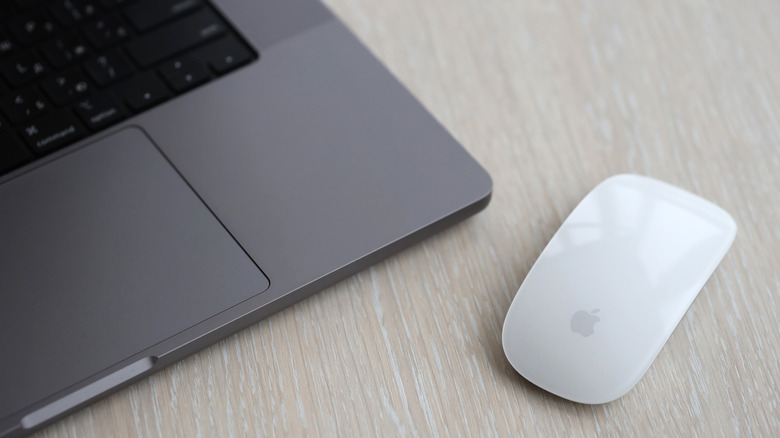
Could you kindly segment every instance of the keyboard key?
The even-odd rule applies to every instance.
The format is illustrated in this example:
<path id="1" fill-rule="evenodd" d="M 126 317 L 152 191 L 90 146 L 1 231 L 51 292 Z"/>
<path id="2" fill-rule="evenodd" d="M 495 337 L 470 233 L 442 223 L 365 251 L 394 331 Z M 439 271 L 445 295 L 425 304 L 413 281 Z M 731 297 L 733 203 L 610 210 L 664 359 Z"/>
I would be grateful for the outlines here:
<path id="1" fill-rule="evenodd" d="M 69 111 L 63 110 L 59 110 L 48 115 L 40 119 L 23 126 L 20 131 L 23 138 L 36 154 L 42 155 L 58 149 L 79 139 L 85 136 L 87 132 L 83 127 Z"/>
<path id="2" fill-rule="evenodd" d="M 220 75 L 224 74 L 249 62 L 253 57 L 252 53 L 236 38 L 232 36 L 228 36 L 210 44 L 196 51 L 195 55 L 207 63 L 214 72 Z"/>
<path id="3" fill-rule="evenodd" d="M 86 78 L 75 68 L 63 73 L 58 73 L 45 79 L 41 83 L 41 87 L 56 105 L 62 105 L 86 96 L 93 91 L 92 86 Z"/>
<path id="4" fill-rule="evenodd" d="M 129 4 L 130 2 L 134 0 L 99 0 L 99 2 L 104 8 L 109 9 L 113 9 Z"/>
<path id="5" fill-rule="evenodd" d="M 74 107 L 75 111 L 87 126 L 90 130 L 96 131 L 117 123 L 129 116 L 128 111 L 118 102 L 106 93 L 91 96 L 78 102 Z"/>
<path id="6" fill-rule="evenodd" d="M 136 4 L 129 6 L 124 10 L 124 14 L 133 26 L 140 32 L 145 32 L 151 28 L 189 13 L 201 7 L 203 3 L 199 0 L 144 0 Z"/>
<path id="7" fill-rule="evenodd" d="M 16 43 L 9 34 L 0 28 L 0 57 L 6 56 L 14 51 L 17 47 Z"/>
<path id="8" fill-rule="evenodd" d="M 0 175 L 14 169 L 31 160 L 33 157 L 29 151 L 16 136 L 14 132 L 9 131 L 7 132 L 0 132 Z"/>
<path id="9" fill-rule="evenodd" d="M 14 20 L 9 23 L 8 28 L 21 44 L 26 46 L 41 41 L 50 36 L 58 30 L 58 26 L 48 16 L 42 15 L 36 15 Z"/>
<path id="10" fill-rule="evenodd" d="M 112 90 L 114 94 L 121 97 L 133 111 L 140 111 L 150 107 L 170 98 L 172 94 L 161 80 L 154 73 L 148 73 L 141 76 L 136 77 Z"/>
<path id="11" fill-rule="evenodd" d="M 14 124 L 20 124 L 39 116 L 48 110 L 50 106 L 47 100 L 31 87 L 21 91 L 11 93 L 0 97 L 0 108 L 7 118 Z"/>
<path id="12" fill-rule="evenodd" d="M 9 126 L 9 123 L 1 117 L 0 118 L 0 132 L 2 132 L 6 130 Z"/>
<path id="13" fill-rule="evenodd" d="M 44 43 L 40 47 L 42 53 L 54 68 L 62 68 L 76 61 L 85 59 L 91 53 L 86 44 L 82 39 L 74 34 L 69 34 L 58 37 Z"/>
<path id="14" fill-rule="evenodd" d="M 16 5 L 20 8 L 25 9 L 32 9 L 37 7 L 45 3 L 47 1 L 45 0 L 15 0 Z"/>
<path id="15" fill-rule="evenodd" d="M 42 77 L 48 73 L 48 67 L 41 58 L 33 54 L 27 53 L 20 53 L 15 56 L 0 59 L 0 73 L 8 82 L 12 86 L 19 86 L 38 78 Z"/>
<path id="16" fill-rule="evenodd" d="M 116 51 L 103 55 L 97 57 L 84 63 L 84 68 L 92 79 L 100 86 L 106 86 L 131 75 L 135 71 L 128 62 L 117 50 Z"/>
<path id="17" fill-rule="evenodd" d="M 0 0 L 0 22 L 3 22 L 15 16 L 16 12 L 9 1 L 5 0 Z"/>
<path id="18" fill-rule="evenodd" d="M 83 31 L 87 39 L 98 49 L 103 49 L 116 44 L 128 38 L 131 34 L 128 26 L 116 16 L 98 19 L 87 24 Z"/>
<path id="19" fill-rule="evenodd" d="M 135 61 L 143 67 L 147 67 L 197 45 L 207 42 L 224 34 L 226 30 L 224 25 L 220 19 L 208 9 L 202 9 L 197 12 L 181 19 L 167 26 L 137 38 L 126 45 L 127 50 Z"/>
<path id="20" fill-rule="evenodd" d="M 181 57 L 165 64 L 159 70 L 161 74 L 166 81 L 177 93 L 181 93 L 210 80 L 210 74 L 203 64 L 191 57 Z"/>
<path id="21" fill-rule="evenodd" d="M 51 4 L 50 10 L 55 19 L 63 26 L 69 27 L 94 17 L 99 11 L 98 7 L 94 1 L 80 0 L 58 0 Z"/>

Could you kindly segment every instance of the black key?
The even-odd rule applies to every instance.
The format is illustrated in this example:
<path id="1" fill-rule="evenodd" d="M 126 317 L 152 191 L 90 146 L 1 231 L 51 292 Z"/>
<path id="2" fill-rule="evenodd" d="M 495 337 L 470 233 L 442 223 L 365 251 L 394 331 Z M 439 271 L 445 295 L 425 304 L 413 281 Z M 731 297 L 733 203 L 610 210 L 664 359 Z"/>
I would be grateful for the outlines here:
<path id="1" fill-rule="evenodd" d="M 171 93 L 162 81 L 154 73 L 148 73 L 141 76 L 136 77 L 114 89 L 114 93 L 122 98 L 133 111 L 141 111 L 159 103 L 171 97 Z"/>
<path id="2" fill-rule="evenodd" d="M 190 57 L 181 57 L 165 64 L 159 70 L 161 74 L 166 81 L 176 92 L 180 93 L 206 82 L 210 79 L 210 74 L 203 64 L 196 60 Z"/>
<path id="3" fill-rule="evenodd" d="M 74 107 L 75 111 L 84 122 L 88 128 L 96 131 L 119 122 L 129 116 L 128 111 L 118 102 L 106 93 L 91 96 L 78 102 Z"/>
<path id="4" fill-rule="evenodd" d="M 38 120 L 23 126 L 19 133 L 36 154 L 42 155 L 67 145 L 83 137 L 88 133 L 72 114 L 66 110 L 59 110 L 48 115 Z"/>
<path id="5" fill-rule="evenodd" d="M 15 0 L 16 5 L 20 8 L 25 9 L 32 9 L 37 7 L 45 3 L 48 0 Z"/>
<path id="6" fill-rule="evenodd" d="M 197 45 L 214 39 L 225 33 L 225 27 L 221 20 L 208 9 L 201 9 L 200 11 L 179 20 L 167 26 L 135 39 L 126 45 L 126 49 L 137 63 L 144 67 L 149 66 Z"/>
<path id="7" fill-rule="evenodd" d="M 218 74 L 224 74 L 249 62 L 253 57 L 253 55 L 246 46 L 233 36 L 228 36 L 197 50 L 194 55 L 207 63 L 211 69 Z"/>
<path id="8" fill-rule="evenodd" d="M 123 12 L 133 26 L 140 32 L 145 32 L 151 28 L 184 15 L 197 9 L 202 6 L 201 0 L 143 0 L 137 4 L 129 6 Z"/>
<path id="9" fill-rule="evenodd" d="M 5 173 L 31 160 L 32 159 L 32 155 L 29 151 L 15 135 L 12 131 L 0 132 L 0 174 Z"/>
<path id="10" fill-rule="evenodd" d="M 35 55 L 30 53 L 19 53 L 15 56 L 0 59 L 0 74 L 13 86 L 18 86 L 39 78 L 48 73 L 48 66 L 44 63 L 42 59 Z"/>
<path id="11" fill-rule="evenodd" d="M 115 82 L 131 75 L 134 70 L 119 52 L 114 52 L 99 56 L 84 63 L 84 68 L 92 79 L 100 86 L 105 86 Z"/>
<path id="12" fill-rule="evenodd" d="M 4 95 L 0 99 L 0 109 L 13 124 L 20 124 L 39 116 L 49 109 L 49 103 L 36 91 L 32 88 L 28 88 L 24 90 Z"/>
<path id="13" fill-rule="evenodd" d="M 129 4 L 133 0 L 99 0 L 99 2 L 104 8 L 109 9 L 113 9 Z"/>
<path id="14" fill-rule="evenodd" d="M 92 86 L 86 78 L 75 68 L 63 73 L 58 73 L 45 79 L 41 83 L 41 87 L 56 105 L 63 105 L 67 103 L 86 96 L 93 91 Z"/>
<path id="15" fill-rule="evenodd" d="M 72 34 L 57 37 L 40 45 L 40 49 L 45 58 L 56 68 L 62 68 L 76 61 L 84 59 L 91 53 L 86 44 L 80 37 Z"/>
<path id="16" fill-rule="evenodd" d="M 130 36 L 130 29 L 122 20 L 115 16 L 98 19 L 87 24 L 83 31 L 88 40 L 98 49 L 102 49 L 116 44 L 126 39 Z"/>
<path id="17" fill-rule="evenodd" d="M 50 36 L 58 30 L 58 26 L 47 15 L 37 15 L 14 20 L 9 23 L 8 28 L 21 44 L 26 46 L 41 41 Z"/>
<path id="18" fill-rule="evenodd" d="M 0 22 L 3 22 L 13 17 L 16 13 L 14 9 L 11 5 L 9 1 L 0 1 Z"/>
<path id="19" fill-rule="evenodd" d="M 1 117 L 0 118 L 0 132 L 2 132 L 6 130 L 9 126 L 8 122 L 6 121 Z"/>
<path id="20" fill-rule="evenodd" d="M 63 26 L 69 27 L 94 17 L 99 11 L 98 7 L 94 1 L 82 0 L 58 0 L 50 6 L 50 10 L 55 19 Z"/>
<path id="21" fill-rule="evenodd" d="M 7 55 L 14 51 L 17 47 L 15 42 L 7 32 L 0 28 L 0 57 Z"/>

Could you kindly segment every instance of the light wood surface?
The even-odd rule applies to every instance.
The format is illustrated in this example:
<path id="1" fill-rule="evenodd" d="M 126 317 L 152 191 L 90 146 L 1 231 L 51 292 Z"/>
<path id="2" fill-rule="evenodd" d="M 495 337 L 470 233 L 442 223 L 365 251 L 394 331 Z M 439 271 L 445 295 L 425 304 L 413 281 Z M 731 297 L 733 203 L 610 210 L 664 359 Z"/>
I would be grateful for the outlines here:
<path id="1" fill-rule="evenodd" d="M 495 186 L 492 204 L 477 216 L 45 429 L 39 436 L 345 436 L 594 436 L 780 436 L 780 278 L 780 176 L 780 2 L 710 0 L 575 1 L 465 0 L 328 0 L 328 4 L 492 175 Z M 538 255 L 576 203 L 602 179 L 622 171 L 646 174 L 686 188 L 722 206 L 734 216 L 740 229 L 731 249 L 642 381 L 624 398 L 601 407 L 574 404 L 545 393 L 519 377 L 506 361 L 499 341 L 503 319 L 514 294 Z"/>

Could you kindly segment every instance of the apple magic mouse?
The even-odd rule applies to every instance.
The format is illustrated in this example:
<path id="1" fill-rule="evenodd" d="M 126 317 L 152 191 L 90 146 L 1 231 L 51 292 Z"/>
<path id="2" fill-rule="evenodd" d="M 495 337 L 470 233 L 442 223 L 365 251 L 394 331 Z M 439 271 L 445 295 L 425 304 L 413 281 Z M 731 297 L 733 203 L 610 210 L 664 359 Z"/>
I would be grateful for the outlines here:
<path id="1" fill-rule="evenodd" d="M 644 176 L 618 175 L 607 179 L 590 192 L 566 219 L 537 260 L 519 289 L 507 313 L 502 334 L 503 349 L 511 365 L 528 381 L 560 397 L 580 403 L 599 404 L 613 401 L 628 392 L 643 376 L 733 242 L 737 227 L 731 215 L 712 203 L 676 187 Z"/>

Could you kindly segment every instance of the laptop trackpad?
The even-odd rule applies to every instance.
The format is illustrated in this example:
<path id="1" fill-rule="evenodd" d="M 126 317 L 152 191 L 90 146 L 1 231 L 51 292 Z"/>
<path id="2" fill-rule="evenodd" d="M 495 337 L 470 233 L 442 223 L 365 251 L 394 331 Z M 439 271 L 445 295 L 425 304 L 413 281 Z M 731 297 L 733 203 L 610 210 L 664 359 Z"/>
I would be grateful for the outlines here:
<path id="1" fill-rule="evenodd" d="M 61 390 L 267 289 L 268 280 L 140 129 L 129 128 L 74 152 L 0 186 L 0 285 L 2 301 L 0 307 L 0 386 L 0 419 L 59 390 Z"/>

